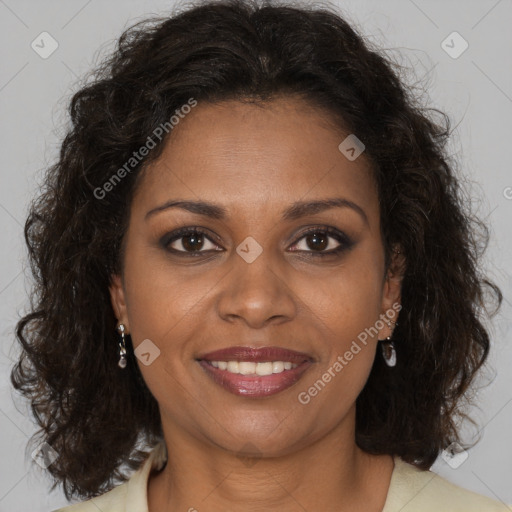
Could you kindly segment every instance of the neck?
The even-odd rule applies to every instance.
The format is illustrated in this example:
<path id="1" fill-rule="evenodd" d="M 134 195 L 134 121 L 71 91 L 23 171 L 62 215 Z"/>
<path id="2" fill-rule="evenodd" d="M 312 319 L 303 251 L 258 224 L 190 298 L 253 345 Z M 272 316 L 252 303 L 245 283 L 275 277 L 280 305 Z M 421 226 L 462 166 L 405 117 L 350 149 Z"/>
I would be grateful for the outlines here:
<path id="1" fill-rule="evenodd" d="M 172 428 L 164 428 L 164 435 L 169 457 L 167 464 L 160 472 L 151 474 L 148 486 L 148 500 L 149 512 L 182 510 L 191 512 L 232 510 L 234 504 L 243 506 L 244 511 L 252 512 L 261 511 L 297 512 L 307 510 L 332 510 L 358 512 L 381 512 L 385 502 L 393 467 L 392 457 L 387 455 L 377 456 L 368 454 L 359 449 L 355 443 L 354 430 L 342 425 L 315 442 L 280 456 L 269 457 L 229 452 L 215 445 L 193 437 L 187 432 Z"/>

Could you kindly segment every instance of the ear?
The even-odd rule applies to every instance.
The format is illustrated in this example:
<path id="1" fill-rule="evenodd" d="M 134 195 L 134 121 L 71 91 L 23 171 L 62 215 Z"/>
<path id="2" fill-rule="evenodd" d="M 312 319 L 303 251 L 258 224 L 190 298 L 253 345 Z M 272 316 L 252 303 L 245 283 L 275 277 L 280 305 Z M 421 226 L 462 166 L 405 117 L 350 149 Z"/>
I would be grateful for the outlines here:
<path id="1" fill-rule="evenodd" d="M 384 339 L 392 335 L 401 307 L 401 290 L 402 282 L 406 267 L 406 260 L 400 245 L 395 245 L 392 249 L 392 253 L 391 260 L 385 278 L 384 282 L 381 306 L 381 317 L 384 321 L 384 327 L 379 330 L 379 339 Z"/>
<path id="2" fill-rule="evenodd" d="M 119 323 L 125 324 L 127 334 L 130 331 L 129 326 L 126 303 L 125 294 L 122 277 L 116 273 L 111 276 L 111 283 L 109 287 L 111 302 L 115 315 Z"/>

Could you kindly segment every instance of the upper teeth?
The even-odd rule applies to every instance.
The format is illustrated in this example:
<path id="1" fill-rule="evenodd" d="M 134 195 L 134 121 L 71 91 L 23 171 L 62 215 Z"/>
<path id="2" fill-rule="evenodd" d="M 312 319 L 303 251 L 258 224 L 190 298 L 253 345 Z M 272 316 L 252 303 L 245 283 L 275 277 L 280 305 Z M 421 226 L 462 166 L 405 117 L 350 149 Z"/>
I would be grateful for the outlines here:
<path id="1" fill-rule="evenodd" d="M 274 373 L 280 373 L 285 370 L 289 370 L 298 366 L 299 365 L 288 362 L 281 361 L 267 362 L 260 362 L 240 361 L 242 362 L 234 361 L 210 361 L 211 365 L 222 370 L 226 370 L 231 373 L 246 375 L 255 374 L 261 376 L 270 375 Z"/>

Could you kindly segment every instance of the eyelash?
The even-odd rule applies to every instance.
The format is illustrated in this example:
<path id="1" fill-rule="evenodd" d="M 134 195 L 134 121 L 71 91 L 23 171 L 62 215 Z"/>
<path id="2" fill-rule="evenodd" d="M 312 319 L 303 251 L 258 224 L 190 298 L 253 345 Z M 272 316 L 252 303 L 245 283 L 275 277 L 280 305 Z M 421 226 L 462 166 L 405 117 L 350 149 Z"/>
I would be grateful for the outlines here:
<path id="1" fill-rule="evenodd" d="M 336 240 L 340 245 L 334 249 L 322 252 L 312 251 L 295 250 L 291 252 L 307 253 L 309 257 L 322 257 L 335 256 L 351 248 L 354 243 L 346 234 L 332 227 L 324 227 L 316 226 L 308 229 L 301 233 L 299 237 L 292 245 L 297 245 L 298 242 L 309 235 L 321 233 L 328 235 Z M 198 257 L 210 251 L 196 251 L 196 252 L 177 250 L 169 247 L 170 244 L 190 234 L 200 234 L 205 236 L 210 242 L 215 244 L 208 232 L 204 229 L 200 227 L 185 227 L 177 230 L 164 236 L 160 242 L 164 249 L 175 254 L 187 257 Z"/>

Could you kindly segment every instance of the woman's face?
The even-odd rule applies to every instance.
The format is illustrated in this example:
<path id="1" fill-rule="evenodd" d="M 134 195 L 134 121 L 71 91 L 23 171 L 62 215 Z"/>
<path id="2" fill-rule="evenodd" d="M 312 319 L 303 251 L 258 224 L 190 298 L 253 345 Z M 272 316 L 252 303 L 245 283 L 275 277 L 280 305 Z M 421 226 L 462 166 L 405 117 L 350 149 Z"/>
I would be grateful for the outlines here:
<path id="1" fill-rule="evenodd" d="M 388 326 L 377 320 L 399 300 L 400 278 L 385 275 L 383 246 L 380 233 L 378 195 L 364 153 L 351 161 L 337 147 L 348 136 L 326 122 L 326 114 L 292 98 L 282 98 L 260 107 L 233 101 L 216 104 L 199 104 L 176 125 L 162 155 L 148 168 L 134 195 L 127 234 L 123 278 L 115 277 L 110 293 L 118 319 L 126 325 L 138 354 L 137 361 L 148 386 L 159 404 L 165 432 L 183 433 L 227 450 L 239 451 L 249 440 L 258 452 L 277 456 L 310 444 L 336 429 L 351 429 L 354 423 L 355 401 L 364 386 L 374 360 L 377 341 L 391 334 Z M 169 206 L 173 201 L 214 204 L 214 208 Z M 299 205 L 336 199 L 339 206 L 310 208 Z M 197 227 L 201 232 L 175 235 L 177 229 Z M 250 351 L 264 346 L 282 350 Z M 315 233 L 306 234 L 307 228 L 317 228 Z M 228 353 L 212 354 L 226 348 Z"/>

